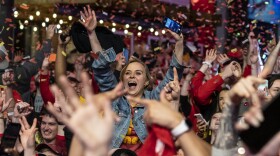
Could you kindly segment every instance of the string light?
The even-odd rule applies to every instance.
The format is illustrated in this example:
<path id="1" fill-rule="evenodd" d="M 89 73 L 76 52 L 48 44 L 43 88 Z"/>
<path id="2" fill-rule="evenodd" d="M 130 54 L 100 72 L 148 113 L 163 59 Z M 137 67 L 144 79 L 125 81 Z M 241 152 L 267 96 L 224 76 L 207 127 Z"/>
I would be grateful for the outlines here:
<path id="1" fill-rule="evenodd" d="M 36 16 L 40 16 L 40 11 L 36 11 Z"/>
<path id="2" fill-rule="evenodd" d="M 124 34 L 128 34 L 128 30 L 124 30 Z"/>
<path id="3" fill-rule="evenodd" d="M 141 31 L 142 30 L 142 26 L 138 26 L 138 30 Z"/>
<path id="4" fill-rule="evenodd" d="M 46 23 L 44 22 L 42 22 L 42 27 L 46 27 Z"/>
<path id="5" fill-rule="evenodd" d="M 45 19 L 46 22 L 49 22 L 50 19 L 47 17 Z"/>
<path id="6" fill-rule="evenodd" d="M 155 31 L 155 35 L 158 36 L 159 34 L 159 32 L 157 31 Z"/>
<path id="7" fill-rule="evenodd" d="M 53 18 L 57 18 L 57 14 L 55 12 L 53 15 Z"/>
<path id="8" fill-rule="evenodd" d="M 59 21 L 59 24 L 63 24 L 63 20 L 61 18 Z"/>
<path id="9" fill-rule="evenodd" d="M 35 18 L 34 17 L 33 15 L 30 15 L 29 18 L 31 21 Z"/>
<path id="10" fill-rule="evenodd" d="M 129 24 L 126 24 L 125 27 L 128 28 L 130 27 Z"/>
<path id="11" fill-rule="evenodd" d="M 74 18 L 72 16 L 68 16 L 68 20 L 70 21 Z"/>
<path id="12" fill-rule="evenodd" d="M 35 32 L 39 29 L 36 27 L 37 26 L 33 27 L 33 31 Z"/>
<path id="13" fill-rule="evenodd" d="M 21 30 L 24 29 L 24 25 L 21 24 L 20 27 Z"/>
<path id="14" fill-rule="evenodd" d="M 26 20 L 25 19 L 24 24 L 28 24 L 29 22 L 30 21 Z"/>
<path id="15" fill-rule="evenodd" d="M 117 23 L 112 23 L 112 27 L 113 25 L 115 28 L 116 24 Z"/>
<path id="16" fill-rule="evenodd" d="M 150 28 L 150 32 L 154 32 L 154 28 Z"/>
<path id="17" fill-rule="evenodd" d="M 102 24 L 105 22 L 101 19 L 100 21 L 99 19 L 99 23 Z"/>
<path id="18" fill-rule="evenodd" d="M 59 30 L 58 33 L 61 34 L 62 32 L 62 30 Z"/>
<path id="19" fill-rule="evenodd" d="M 116 28 L 112 28 L 112 32 L 116 32 Z"/>
<path id="20" fill-rule="evenodd" d="M 138 31 L 137 36 L 141 36 L 141 32 L 139 32 Z"/>
<path id="21" fill-rule="evenodd" d="M 14 11 L 14 17 L 17 18 L 19 14 L 19 12 L 18 11 Z"/>
<path id="22" fill-rule="evenodd" d="M 62 28 L 61 27 L 60 23 L 59 25 L 58 23 L 56 27 L 58 28 L 56 29 L 58 29 Z"/>
<path id="23" fill-rule="evenodd" d="M 164 30 L 162 30 L 162 34 L 165 34 L 167 32 Z"/>

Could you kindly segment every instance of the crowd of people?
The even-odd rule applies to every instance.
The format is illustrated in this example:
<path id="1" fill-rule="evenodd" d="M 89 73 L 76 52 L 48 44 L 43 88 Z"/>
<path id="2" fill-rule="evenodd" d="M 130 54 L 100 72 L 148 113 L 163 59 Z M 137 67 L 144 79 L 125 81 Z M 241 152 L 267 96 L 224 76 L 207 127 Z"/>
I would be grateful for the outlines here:
<path id="1" fill-rule="evenodd" d="M 55 31 L 55 25 L 50 25 L 47 29 L 45 39 L 33 58 L 25 59 L 19 55 L 13 59 L 9 59 L 5 45 L 1 43 L 0 50 L 1 89 L 0 100 L 0 123 L 1 155 L 18 155 L 31 156 L 35 155 L 62 156 L 68 155 L 73 156 L 81 155 L 90 156 L 145 156 L 208 156 L 260 155 L 271 156 L 280 155 L 280 133 L 271 134 L 271 138 L 260 148 L 254 150 L 242 140 L 241 134 L 251 128 L 258 128 L 268 119 L 264 117 L 263 110 L 273 104 L 271 101 L 276 98 L 280 89 L 280 76 L 278 72 L 279 64 L 280 40 L 277 44 L 275 36 L 268 46 L 269 57 L 264 61 L 260 56 L 260 50 L 256 34 L 249 32 L 247 44 L 241 47 L 237 47 L 229 53 L 220 53 L 213 49 L 206 50 L 204 58 L 193 55 L 188 59 L 184 59 L 186 52 L 184 35 L 167 30 L 176 43 L 160 49 L 160 52 L 149 54 L 142 52 L 147 50 L 140 46 L 128 60 L 123 54 L 122 49 L 115 46 L 105 47 L 104 43 L 108 38 L 101 39 L 97 31 L 97 22 L 94 10 L 87 5 L 81 13 L 83 20 L 79 21 L 88 36 L 91 51 L 80 53 L 75 50 L 70 52 L 67 46 L 74 39 L 67 35 L 58 37 L 58 44 L 55 61 L 51 60 L 51 54 L 52 42 Z M 231 55 L 238 52 L 242 55 Z"/>

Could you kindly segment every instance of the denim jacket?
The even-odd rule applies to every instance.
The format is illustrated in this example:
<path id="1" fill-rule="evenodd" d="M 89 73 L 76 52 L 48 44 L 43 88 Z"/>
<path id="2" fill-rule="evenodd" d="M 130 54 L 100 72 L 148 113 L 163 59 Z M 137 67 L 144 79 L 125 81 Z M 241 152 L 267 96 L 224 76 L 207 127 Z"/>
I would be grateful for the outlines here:
<path id="1" fill-rule="evenodd" d="M 114 75 L 114 74 L 109 65 L 115 61 L 116 55 L 113 48 L 104 51 L 99 54 L 99 58 L 94 61 L 92 65 L 95 78 L 102 92 L 107 91 L 112 89 L 116 86 L 118 82 Z M 126 136 L 130 121 L 131 117 L 131 109 L 130 105 L 124 95 L 123 96 L 113 101 L 112 106 L 115 113 L 120 117 L 120 121 L 115 124 L 111 146 L 111 148 L 119 148 L 121 145 L 125 136 Z M 144 90 L 143 98 L 159 100 L 159 96 L 160 92 L 164 87 L 168 83 L 173 80 L 173 67 L 176 67 L 178 72 L 179 78 L 183 77 L 182 76 L 183 70 L 183 66 L 179 64 L 175 55 L 174 54 L 169 68 L 163 80 L 156 88 L 151 91 Z M 134 124 L 134 129 L 142 144 L 147 136 L 146 126 L 144 122 L 143 117 L 145 109 L 142 105 L 137 105 L 134 109 L 134 116 L 132 120 L 133 126 Z"/>

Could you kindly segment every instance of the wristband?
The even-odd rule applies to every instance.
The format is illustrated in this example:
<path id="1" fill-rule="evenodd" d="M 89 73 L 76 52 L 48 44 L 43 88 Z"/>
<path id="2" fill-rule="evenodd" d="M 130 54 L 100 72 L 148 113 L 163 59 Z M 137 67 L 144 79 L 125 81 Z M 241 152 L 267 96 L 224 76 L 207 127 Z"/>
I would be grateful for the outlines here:
<path id="1" fill-rule="evenodd" d="M 209 68 L 213 67 L 212 66 L 212 64 L 208 62 L 205 61 L 201 63 L 204 64 L 208 65 Z"/>
<path id="2" fill-rule="evenodd" d="M 171 135 L 172 133 L 173 137 L 177 138 L 178 137 L 184 133 L 190 130 L 191 129 L 189 125 L 187 124 L 185 120 L 182 120 L 179 125 L 178 125 L 174 128 L 171 130 Z"/>

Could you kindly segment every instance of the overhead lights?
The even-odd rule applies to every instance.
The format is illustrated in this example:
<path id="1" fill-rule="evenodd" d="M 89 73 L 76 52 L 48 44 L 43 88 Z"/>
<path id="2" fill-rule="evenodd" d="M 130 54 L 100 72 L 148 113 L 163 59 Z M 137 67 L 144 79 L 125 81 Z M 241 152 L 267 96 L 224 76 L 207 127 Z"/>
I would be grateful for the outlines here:
<path id="1" fill-rule="evenodd" d="M 165 34 L 167 32 L 164 30 L 162 30 L 162 34 Z"/>
<path id="2" fill-rule="evenodd" d="M 112 32 L 116 32 L 116 28 L 112 28 Z"/>
<path id="3" fill-rule="evenodd" d="M 35 18 L 34 17 L 33 15 L 30 15 L 29 18 L 31 21 Z"/>
<path id="4" fill-rule="evenodd" d="M 154 32 L 154 28 L 150 28 L 150 32 Z"/>
<path id="5" fill-rule="evenodd" d="M 21 30 L 24 29 L 24 25 L 21 24 L 20 27 Z"/>
<path id="6" fill-rule="evenodd" d="M 57 14 L 55 12 L 52 17 L 55 18 L 57 18 Z"/>
<path id="7" fill-rule="evenodd" d="M 46 27 L 46 23 L 44 22 L 42 22 L 42 27 Z"/>
<path id="8" fill-rule="evenodd" d="M 50 20 L 47 16 L 45 19 L 46 22 L 49 22 Z"/>
<path id="9" fill-rule="evenodd" d="M 124 30 L 124 34 L 128 34 L 128 30 Z"/>
<path id="10" fill-rule="evenodd" d="M 125 27 L 126 28 L 128 29 L 130 26 L 129 24 L 126 24 Z"/>
<path id="11" fill-rule="evenodd" d="M 155 35 L 158 36 L 159 34 L 159 32 L 157 31 L 155 31 Z"/>
<path id="12" fill-rule="evenodd" d="M 33 31 L 35 32 L 39 29 L 36 27 L 37 26 L 33 27 Z"/>
<path id="13" fill-rule="evenodd" d="M 141 36 L 141 32 L 138 32 L 137 35 L 138 36 L 140 37 Z"/>
<path id="14" fill-rule="evenodd" d="M 19 14 L 19 12 L 18 11 L 14 11 L 14 17 L 17 18 Z"/>
<path id="15" fill-rule="evenodd" d="M 40 11 L 36 11 L 36 16 L 40 16 Z"/>
<path id="16" fill-rule="evenodd" d="M 63 24 L 63 20 L 61 18 L 59 21 L 59 24 Z"/>
<path id="17" fill-rule="evenodd" d="M 58 28 L 56 29 L 58 29 L 62 28 L 61 27 L 60 23 L 59 25 L 58 23 L 56 27 Z"/>
<path id="18" fill-rule="evenodd" d="M 101 19 L 100 21 L 99 19 L 99 23 L 102 24 L 105 22 Z"/>
<path id="19" fill-rule="evenodd" d="M 113 25 L 115 28 L 116 24 L 117 23 L 112 23 L 112 27 Z"/>
<path id="20" fill-rule="evenodd" d="M 68 16 L 68 20 L 70 21 L 74 18 L 72 16 Z"/>
<path id="21" fill-rule="evenodd" d="M 29 22 L 28 20 L 25 20 L 24 23 L 25 24 L 27 25 Z"/>
<path id="22" fill-rule="evenodd" d="M 138 26 L 138 30 L 141 31 L 142 30 L 142 26 Z"/>

